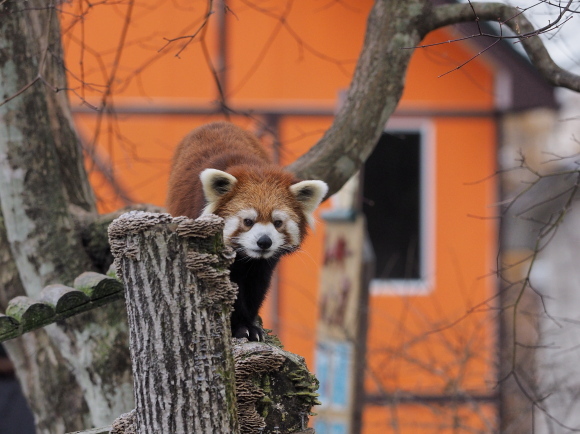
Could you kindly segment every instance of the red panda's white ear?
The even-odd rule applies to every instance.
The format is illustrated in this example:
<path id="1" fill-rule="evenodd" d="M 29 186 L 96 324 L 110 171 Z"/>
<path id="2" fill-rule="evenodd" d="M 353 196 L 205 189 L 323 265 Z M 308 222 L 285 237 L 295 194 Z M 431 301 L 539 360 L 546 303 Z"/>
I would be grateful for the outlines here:
<path id="1" fill-rule="evenodd" d="M 203 212 L 205 214 L 213 213 L 217 200 L 232 189 L 237 182 L 237 179 L 233 176 L 226 172 L 214 169 L 205 169 L 200 174 L 200 178 L 202 185 L 205 198 L 208 203 Z"/>
<path id="2" fill-rule="evenodd" d="M 290 186 L 290 190 L 301 205 L 305 215 L 311 225 L 313 224 L 313 219 L 312 214 L 326 195 L 328 191 L 328 186 L 325 182 L 317 180 L 307 180 L 296 183 Z"/>

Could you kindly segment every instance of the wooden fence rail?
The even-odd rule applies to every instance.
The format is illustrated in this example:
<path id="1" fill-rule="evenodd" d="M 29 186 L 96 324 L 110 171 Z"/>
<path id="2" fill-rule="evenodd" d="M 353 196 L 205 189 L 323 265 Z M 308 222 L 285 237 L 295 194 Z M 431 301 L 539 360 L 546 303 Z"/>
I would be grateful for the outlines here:
<path id="1" fill-rule="evenodd" d="M 89 310 L 99 307 L 124 297 L 124 292 L 122 283 L 114 277 L 92 272 L 84 272 L 76 278 L 72 287 L 59 284 L 49 285 L 42 290 L 37 298 L 32 298 L 24 296 L 18 296 L 9 301 L 5 314 L 0 314 L 0 342 L 15 338 L 25 333 Z"/>

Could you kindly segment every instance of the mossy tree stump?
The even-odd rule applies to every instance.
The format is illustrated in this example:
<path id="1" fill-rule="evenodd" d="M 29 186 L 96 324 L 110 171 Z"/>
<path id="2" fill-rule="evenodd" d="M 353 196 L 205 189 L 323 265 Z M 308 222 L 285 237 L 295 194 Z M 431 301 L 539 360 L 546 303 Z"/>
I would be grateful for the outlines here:
<path id="1" fill-rule="evenodd" d="M 237 401 L 240 424 L 243 434 L 282 433 L 300 433 L 305 432 L 313 405 L 319 404 L 317 397 L 318 381 L 308 370 L 302 357 L 288 352 L 278 347 L 279 342 L 267 336 L 265 343 L 234 339 L 234 353 Z"/>

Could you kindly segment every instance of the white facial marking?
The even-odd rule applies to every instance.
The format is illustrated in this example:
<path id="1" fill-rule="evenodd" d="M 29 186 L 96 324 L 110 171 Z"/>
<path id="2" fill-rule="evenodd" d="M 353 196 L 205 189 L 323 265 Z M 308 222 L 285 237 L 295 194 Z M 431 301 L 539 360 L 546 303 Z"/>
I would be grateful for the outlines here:
<path id="1" fill-rule="evenodd" d="M 239 235 L 238 238 L 238 243 L 244 250 L 247 255 L 253 258 L 269 258 L 273 256 L 284 243 L 284 235 L 278 232 L 272 223 L 255 223 L 250 230 Z M 267 248 L 263 249 L 258 245 L 258 241 L 264 236 L 267 236 L 271 241 L 271 245 Z"/>
<path id="2" fill-rule="evenodd" d="M 240 218 L 236 216 L 232 216 L 225 219 L 224 227 L 223 232 L 224 238 L 224 242 L 227 246 L 231 244 L 231 238 L 238 228 L 240 224 Z"/>
<path id="3" fill-rule="evenodd" d="M 285 222 L 289 219 L 289 215 L 285 211 L 279 210 L 274 210 L 272 213 L 272 220 L 281 220 Z"/>
<path id="4" fill-rule="evenodd" d="M 300 233 L 298 224 L 290 218 L 289 214 L 284 211 L 280 210 L 276 210 L 272 212 L 272 221 L 280 220 L 284 222 L 283 229 L 284 227 L 286 232 L 289 236 L 289 241 L 292 246 L 298 246 L 300 243 Z"/>
<path id="5" fill-rule="evenodd" d="M 253 208 L 249 208 L 240 211 L 234 216 L 226 218 L 224 229 L 224 241 L 229 245 L 233 244 L 242 249 L 245 254 L 252 258 L 270 258 L 280 252 L 281 249 L 290 247 L 295 248 L 300 244 L 300 235 L 298 223 L 292 220 L 287 212 L 280 210 L 273 211 L 271 217 L 271 221 L 267 223 L 256 222 L 259 213 Z M 283 224 L 278 223 L 273 224 L 279 221 Z M 267 243 L 271 243 L 268 247 Z"/>
<path id="6" fill-rule="evenodd" d="M 227 245 L 231 245 L 232 238 L 236 231 L 240 228 L 244 227 L 244 220 L 249 219 L 253 221 L 256 219 L 258 214 L 256 210 L 252 209 L 246 209 L 239 211 L 236 215 L 225 218 L 223 233 L 224 237 L 224 243 Z"/>
<path id="7" fill-rule="evenodd" d="M 292 220 L 288 220 L 286 223 L 286 230 L 290 238 L 290 241 L 293 246 L 299 246 L 300 242 L 300 232 L 298 224 Z"/>
<path id="8" fill-rule="evenodd" d="M 250 219 L 254 221 L 255 221 L 258 215 L 257 211 L 252 208 L 248 208 L 250 209 L 245 209 L 238 212 L 237 215 L 242 221 L 245 219 Z"/>

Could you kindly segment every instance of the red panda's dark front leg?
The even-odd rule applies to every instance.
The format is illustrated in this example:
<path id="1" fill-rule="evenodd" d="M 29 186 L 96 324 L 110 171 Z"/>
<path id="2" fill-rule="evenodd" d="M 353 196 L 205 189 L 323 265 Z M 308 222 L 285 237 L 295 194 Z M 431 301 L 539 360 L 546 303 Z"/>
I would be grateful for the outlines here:
<path id="1" fill-rule="evenodd" d="M 263 331 L 259 326 L 255 324 L 255 320 L 253 321 L 249 321 L 249 315 L 238 315 L 241 309 L 240 303 L 236 303 L 234 307 L 235 311 L 232 315 L 231 319 L 232 325 L 231 331 L 233 337 L 238 338 L 246 338 L 250 341 L 264 341 Z"/>
<path id="2" fill-rule="evenodd" d="M 259 310 L 266 296 L 274 269 L 278 261 L 277 259 L 255 259 L 244 257 L 237 257 L 230 269 L 230 278 L 238 287 L 238 292 L 231 318 L 232 335 L 237 338 L 247 338 L 251 341 L 264 341 L 263 330 L 255 324 Z"/>

